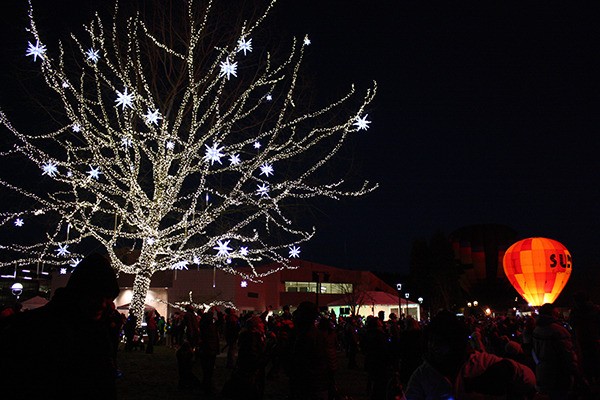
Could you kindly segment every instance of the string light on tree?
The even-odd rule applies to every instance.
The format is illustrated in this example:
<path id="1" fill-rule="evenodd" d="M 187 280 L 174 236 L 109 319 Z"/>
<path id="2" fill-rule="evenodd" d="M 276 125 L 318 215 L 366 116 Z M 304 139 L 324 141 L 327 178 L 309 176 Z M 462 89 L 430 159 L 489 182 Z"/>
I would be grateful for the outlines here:
<path id="1" fill-rule="evenodd" d="M 152 274 L 162 270 L 185 269 L 190 265 L 219 268 L 253 282 L 286 266 L 301 253 L 299 245 L 313 238 L 316 228 L 303 225 L 296 208 L 298 203 L 320 197 L 335 199 L 363 196 L 378 187 L 366 181 L 358 185 L 348 184 L 328 168 L 342 146 L 357 132 L 368 128 L 367 111 L 377 89 L 375 84 L 361 95 L 354 86 L 322 108 L 312 109 L 304 102 L 299 83 L 308 38 L 290 38 L 289 51 L 272 55 L 254 34 L 265 24 L 276 1 L 267 2 L 236 27 L 224 20 L 225 3 L 192 1 L 171 3 L 172 10 L 151 14 L 162 22 L 146 24 L 143 12 L 128 14 L 120 6 L 108 24 L 99 13 L 86 26 L 82 37 L 65 38 L 80 52 L 63 51 L 63 45 L 46 49 L 43 33 L 52 28 L 39 29 L 30 4 L 27 57 L 34 57 L 30 67 L 41 71 L 40 85 L 45 83 L 54 97 L 49 112 L 62 107 L 55 117 L 56 125 L 43 132 L 23 133 L 0 111 L 0 122 L 13 137 L 15 147 L 0 156 L 13 159 L 18 156 L 42 170 L 45 185 L 35 185 L 36 179 L 11 181 L 3 169 L 0 186 L 27 199 L 0 213 L 0 229 L 15 229 L 17 218 L 29 220 L 21 229 L 30 229 L 32 217 L 51 228 L 34 243 L 0 243 L 9 261 L 0 262 L 0 268 L 40 263 L 60 270 L 81 257 L 87 242 L 104 249 L 116 271 L 134 275 L 132 309 L 140 321 Z M 182 7 L 188 23 L 173 23 L 168 19 Z M 254 267 L 272 261 L 278 263 L 274 269 L 260 272 Z M 236 270 L 235 265 L 250 266 L 250 275 Z M 134 257 L 124 262 L 123 254 L 133 250 Z M 35 209 L 19 209 L 20 204 L 35 204 Z M 219 25 L 231 34 L 225 38 Z"/>

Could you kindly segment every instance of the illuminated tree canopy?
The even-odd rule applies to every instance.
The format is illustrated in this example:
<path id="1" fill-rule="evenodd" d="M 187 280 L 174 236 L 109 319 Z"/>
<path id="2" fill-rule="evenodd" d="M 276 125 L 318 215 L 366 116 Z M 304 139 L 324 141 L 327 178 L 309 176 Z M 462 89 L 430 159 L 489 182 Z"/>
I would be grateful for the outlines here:
<path id="1" fill-rule="evenodd" d="M 26 199 L 27 208 L 6 210 L 0 214 L 1 229 L 28 229 L 39 218 L 50 228 L 43 239 L 32 243 L 0 243 L 1 249 L 11 257 L 0 265 L 4 268 L 41 263 L 57 267 L 75 268 L 82 255 L 81 242 L 91 241 L 104 249 L 117 271 L 135 275 L 132 309 L 140 315 L 152 274 L 160 270 L 189 268 L 193 264 L 216 267 L 237 274 L 234 264 L 252 266 L 269 261 L 287 262 L 300 254 L 300 244 L 312 238 L 316 229 L 303 227 L 288 210 L 304 200 L 319 197 L 339 198 L 364 195 L 378 186 L 367 182 L 352 188 L 325 169 L 351 134 L 369 129 L 368 109 L 376 90 L 376 85 L 359 95 L 352 85 L 346 94 L 315 110 L 303 104 L 298 76 L 304 55 L 312 44 L 308 37 L 292 40 L 283 58 L 262 49 L 260 30 L 276 1 L 272 1 L 249 21 L 225 23 L 212 1 L 202 1 L 175 2 L 182 7 L 180 19 L 170 22 L 165 12 L 160 23 L 146 24 L 143 13 L 124 15 L 117 4 L 109 24 L 97 14 L 80 37 L 74 36 L 56 45 L 46 43 L 36 24 L 32 5 L 29 12 L 29 43 L 24 43 L 24 53 L 39 71 L 62 109 L 55 116 L 59 128 L 46 132 L 23 133 L 0 111 L 0 121 L 14 136 L 14 146 L 0 153 L 1 157 L 21 157 L 36 168 L 44 184 L 28 186 L 5 173 L 0 182 L 3 188 Z M 140 254 L 133 262 L 123 263 L 123 248 Z M 255 270 L 251 280 L 262 277 Z"/>

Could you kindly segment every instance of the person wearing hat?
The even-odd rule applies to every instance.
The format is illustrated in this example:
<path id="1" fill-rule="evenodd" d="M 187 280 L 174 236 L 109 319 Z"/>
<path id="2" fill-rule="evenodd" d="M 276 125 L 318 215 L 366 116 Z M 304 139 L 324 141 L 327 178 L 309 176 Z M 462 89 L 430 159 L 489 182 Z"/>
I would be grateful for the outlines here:
<path id="1" fill-rule="evenodd" d="M 72 273 L 66 287 L 57 289 L 51 301 L 43 307 L 13 316 L 0 333 L 0 377 L 3 396 L 12 399 L 46 398 L 51 399 L 116 399 L 116 372 L 108 322 L 103 317 L 110 310 L 112 302 L 119 295 L 119 288 L 114 270 L 106 258 L 98 254 L 92 254 L 84 259 Z"/>

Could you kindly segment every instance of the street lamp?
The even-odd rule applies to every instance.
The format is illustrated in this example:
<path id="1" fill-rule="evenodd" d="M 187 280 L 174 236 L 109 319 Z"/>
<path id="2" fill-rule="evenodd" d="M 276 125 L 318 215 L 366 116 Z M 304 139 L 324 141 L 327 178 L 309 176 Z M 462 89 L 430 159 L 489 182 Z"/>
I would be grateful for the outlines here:
<path id="1" fill-rule="evenodd" d="M 398 321 L 400 321 L 402 312 L 401 311 L 401 293 L 402 285 L 401 283 L 397 283 L 396 288 L 397 286 L 398 296 L 398 303 L 399 307 L 398 312 Z"/>
<path id="2" fill-rule="evenodd" d="M 409 297 L 409 293 L 407 293 L 409 292 L 405 293 L 406 303 L 406 316 L 408 319 L 409 313 L 409 300 L 408 302 Z"/>
<path id="3" fill-rule="evenodd" d="M 420 305 L 419 308 L 419 319 L 421 320 L 424 318 L 420 315 L 422 314 L 424 310 L 422 306 L 424 300 L 423 297 L 418 297 L 418 299 L 417 299 Z"/>
<path id="4" fill-rule="evenodd" d="M 18 301 L 21 294 L 22 294 L 23 290 L 23 286 L 21 283 L 17 282 L 16 281 L 11 287 L 12 294 L 16 296 L 16 300 Z"/>

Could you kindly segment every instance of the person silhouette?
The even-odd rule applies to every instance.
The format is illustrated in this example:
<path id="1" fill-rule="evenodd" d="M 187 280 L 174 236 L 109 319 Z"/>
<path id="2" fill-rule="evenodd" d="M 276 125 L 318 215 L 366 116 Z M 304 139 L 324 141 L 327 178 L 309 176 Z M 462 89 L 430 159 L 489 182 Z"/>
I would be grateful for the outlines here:
<path id="1" fill-rule="evenodd" d="M 75 268 L 66 286 L 57 290 L 49 303 L 43 307 L 10 317 L 0 334 L 0 377 L 3 397 L 13 399 L 47 398 L 52 399 L 116 399 L 115 379 L 117 374 L 110 333 L 110 322 L 103 318 L 111 308 L 111 304 L 120 292 L 115 273 L 108 260 L 99 254 L 95 253 L 87 257 Z"/>

